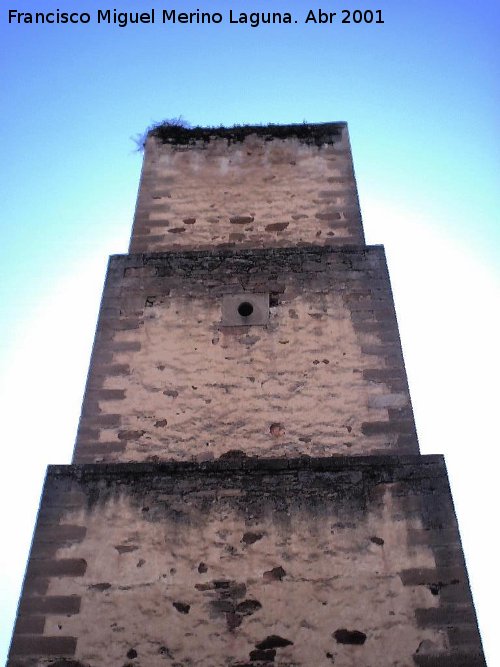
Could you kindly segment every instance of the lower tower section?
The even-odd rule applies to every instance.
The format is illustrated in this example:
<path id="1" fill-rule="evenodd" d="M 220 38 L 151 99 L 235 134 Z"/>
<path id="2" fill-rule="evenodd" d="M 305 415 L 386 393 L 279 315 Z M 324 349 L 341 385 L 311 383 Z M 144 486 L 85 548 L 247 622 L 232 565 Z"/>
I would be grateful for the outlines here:
<path id="1" fill-rule="evenodd" d="M 126 464 L 50 466 L 8 667 L 195 666 L 298 665 L 472 667 L 484 664 L 443 458 L 438 456 L 376 456 L 348 458 L 271 459 L 227 458 L 211 463 Z"/>

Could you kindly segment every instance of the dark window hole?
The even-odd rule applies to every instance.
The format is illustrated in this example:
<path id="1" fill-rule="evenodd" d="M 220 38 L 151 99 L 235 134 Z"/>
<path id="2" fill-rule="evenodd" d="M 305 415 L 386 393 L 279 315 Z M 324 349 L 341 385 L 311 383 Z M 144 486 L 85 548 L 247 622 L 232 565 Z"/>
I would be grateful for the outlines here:
<path id="1" fill-rule="evenodd" d="M 248 317 L 252 314 L 254 309 L 252 304 L 249 302 L 242 302 L 238 307 L 238 313 L 243 317 Z"/>

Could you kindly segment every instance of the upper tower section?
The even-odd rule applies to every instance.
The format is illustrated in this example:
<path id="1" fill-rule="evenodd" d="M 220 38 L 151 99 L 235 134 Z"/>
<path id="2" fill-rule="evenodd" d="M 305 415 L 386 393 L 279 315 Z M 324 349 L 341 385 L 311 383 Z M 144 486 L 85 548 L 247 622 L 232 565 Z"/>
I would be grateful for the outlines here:
<path id="1" fill-rule="evenodd" d="M 169 124 L 159 125 L 148 134 L 145 144 L 145 155 L 130 246 L 130 253 L 223 248 L 265 248 L 307 245 L 363 245 L 364 237 L 347 126 L 343 121 L 337 123 L 255 126 L 224 128 L 186 128 Z"/>

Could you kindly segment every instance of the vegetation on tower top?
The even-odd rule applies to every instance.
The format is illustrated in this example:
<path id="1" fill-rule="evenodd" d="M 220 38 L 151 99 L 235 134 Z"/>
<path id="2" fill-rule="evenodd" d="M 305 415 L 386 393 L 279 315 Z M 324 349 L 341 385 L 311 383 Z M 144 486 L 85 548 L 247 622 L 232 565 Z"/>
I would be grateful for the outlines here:
<path id="1" fill-rule="evenodd" d="M 341 136 L 342 129 L 346 126 L 346 122 L 286 124 L 288 125 L 270 124 L 236 125 L 229 127 L 203 127 L 199 126 L 193 127 L 181 118 L 174 118 L 152 124 L 137 141 L 139 148 L 143 148 L 148 137 L 152 136 L 158 138 L 161 142 L 176 145 L 191 145 L 201 141 L 207 143 L 214 139 L 224 138 L 230 143 L 242 142 L 250 135 L 262 136 L 267 140 L 296 138 L 305 143 L 315 145 L 320 145 L 337 143 Z"/>

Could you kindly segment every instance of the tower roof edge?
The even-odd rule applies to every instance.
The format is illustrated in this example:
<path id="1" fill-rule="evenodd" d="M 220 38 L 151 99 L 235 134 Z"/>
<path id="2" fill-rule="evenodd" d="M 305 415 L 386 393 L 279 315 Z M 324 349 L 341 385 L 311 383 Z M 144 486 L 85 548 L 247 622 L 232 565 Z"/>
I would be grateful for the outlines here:
<path id="1" fill-rule="evenodd" d="M 165 121 L 155 124 L 146 131 L 146 138 L 155 137 L 163 143 L 176 144 L 188 144 L 198 141 L 208 142 L 214 139 L 226 139 L 231 142 L 239 142 L 251 135 L 255 135 L 277 139 L 296 138 L 307 143 L 328 144 L 338 141 L 342 132 L 348 124 L 344 121 L 317 123 L 283 124 L 257 124 L 211 127 L 189 127 L 180 122 Z"/>

